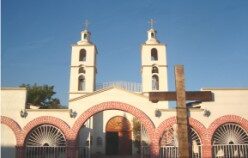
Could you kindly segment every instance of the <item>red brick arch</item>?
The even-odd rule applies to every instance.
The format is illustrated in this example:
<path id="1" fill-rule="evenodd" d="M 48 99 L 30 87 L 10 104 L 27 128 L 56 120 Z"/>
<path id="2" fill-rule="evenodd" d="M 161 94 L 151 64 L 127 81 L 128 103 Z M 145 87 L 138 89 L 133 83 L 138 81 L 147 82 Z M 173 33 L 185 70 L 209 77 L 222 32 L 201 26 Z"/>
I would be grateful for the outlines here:
<path id="1" fill-rule="evenodd" d="M 206 142 L 208 138 L 207 135 L 207 129 L 202 123 L 195 119 L 191 117 L 189 117 L 189 123 L 192 128 L 196 131 L 200 138 L 202 146 L 203 145 L 204 145 L 208 142 Z"/>
<path id="2" fill-rule="evenodd" d="M 191 117 L 189 119 L 189 123 L 192 128 L 196 131 L 200 138 L 202 144 L 206 144 L 205 143 L 206 138 L 205 138 L 207 131 L 206 127 L 201 123 L 195 119 Z M 156 139 L 158 142 L 159 143 L 161 137 L 162 137 L 165 130 L 165 129 L 169 128 L 175 124 L 176 124 L 176 117 L 173 117 L 169 118 L 163 121 L 156 130 L 157 139 Z"/>
<path id="3" fill-rule="evenodd" d="M 24 138 L 21 143 L 24 147 L 25 139 L 30 131 L 37 126 L 45 124 L 50 124 L 55 126 L 61 130 L 67 140 L 70 139 L 71 133 L 70 127 L 62 120 L 58 118 L 50 116 L 43 116 L 39 117 L 31 121 L 25 126 L 23 130 L 23 134 Z"/>
<path id="4" fill-rule="evenodd" d="M 13 132 L 16 138 L 16 143 L 17 147 L 19 144 L 20 146 L 23 139 L 22 130 L 18 123 L 16 122 L 12 119 L 4 116 L 1 116 L 1 124 L 3 124 L 9 127 Z"/>
<path id="5" fill-rule="evenodd" d="M 116 102 L 112 101 L 113 102 L 104 102 L 94 106 L 85 111 L 83 114 L 81 114 L 74 124 L 72 128 L 73 132 L 73 139 L 76 140 L 78 134 L 80 129 L 87 120 L 88 119 L 95 114 L 107 110 L 119 110 L 127 112 L 139 119 L 146 129 L 150 140 L 153 140 L 154 135 L 154 131 L 155 127 L 153 123 L 149 117 L 142 111 L 135 107 L 125 103 L 120 102 Z"/>
<path id="6" fill-rule="evenodd" d="M 217 129 L 217 128 L 226 123 L 235 123 L 239 124 L 242 128 L 248 132 L 248 120 L 246 120 L 246 119 L 236 115 L 227 115 L 220 117 L 215 120 L 215 121 L 211 123 L 208 129 L 209 137 L 210 137 L 210 141 L 211 141 L 214 133 Z"/>

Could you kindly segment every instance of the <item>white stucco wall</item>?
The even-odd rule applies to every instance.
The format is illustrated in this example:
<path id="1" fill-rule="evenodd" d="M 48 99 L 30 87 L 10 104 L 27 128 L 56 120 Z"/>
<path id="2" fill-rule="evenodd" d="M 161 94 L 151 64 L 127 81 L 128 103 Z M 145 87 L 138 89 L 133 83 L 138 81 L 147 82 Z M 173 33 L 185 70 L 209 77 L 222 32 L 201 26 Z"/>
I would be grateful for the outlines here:
<path id="1" fill-rule="evenodd" d="M 85 111 L 89 108 L 96 105 L 100 104 L 104 102 L 108 102 L 113 101 L 125 103 L 135 107 L 141 110 L 142 111 L 154 121 L 155 126 L 158 126 L 161 122 L 162 120 L 156 117 L 155 116 L 155 110 L 161 107 L 165 106 L 167 107 L 165 103 L 163 102 L 153 103 L 149 101 L 149 98 L 140 94 L 131 93 L 121 89 L 117 88 L 111 88 L 107 89 L 98 91 L 94 94 L 86 96 L 84 96 L 80 98 L 75 100 L 71 100 L 69 103 L 69 108 L 74 110 L 78 112 L 80 114 Z"/>
<path id="2" fill-rule="evenodd" d="M 205 125 L 207 127 L 215 120 L 220 117 L 226 115 L 236 115 L 244 118 L 248 120 L 248 108 L 247 110 L 248 104 L 248 89 L 242 88 L 244 89 L 227 89 L 207 88 L 202 89 L 205 90 L 211 91 L 214 95 L 214 101 L 212 102 L 204 102 L 198 105 L 203 109 L 209 110 L 211 113 L 209 117 L 204 117 L 203 115 L 203 111 L 197 111 L 191 112 L 191 117 L 195 118 Z"/>
<path id="3" fill-rule="evenodd" d="M 25 119 L 20 116 L 20 111 L 24 109 L 25 105 L 26 94 L 26 90 L 22 88 L 3 88 L 1 91 L 1 105 L 2 115 L 14 119 L 22 128 L 29 122 L 38 117 L 43 116 L 51 116 L 59 118 L 64 121 L 70 126 L 72 126 L 77 118 L 84 112 L 91 107 L 104 102 L 115 101 L 119 102 L 126 103 L 139 109 L 149 116 L 154 123 L 157 128 L 162 121 L 176 115 L 175 110 L 168 109 L 163 102 L 153 103 L 150 102 L 147 96 L 132 93 L 121 89 L 115 88 L 111 88 L 103 90 L 98 91 L 90 95 L 87 95 L 69 102 L 69 108 L 77 112 L 76 118 L 71 118 L 70 114 L 68 109 L 27 109 L 28 115 Z M 192 117 L 198 120 L 206 126 L 208 126 L 216 119 L 224 115 L 237 115 L 244 118 L 248 119 L 248 112 L 247 108 L 248 102 L 248 89 L 202 89 L 205 90 L 209 90 L 213 92 L 215 100 L 212 102 L 204 102 L 200 104 L 202 110 L 191 110 L 191 117 Z M 155 117 L 155 109 L 162 109 L 162 113 L 161 117 Z M 208 109 L 212 114 L 208 117 L 203 116 L 203 109 Z M 103 119 L 106 121 L 106 118 Z"/>
<path id="4" fill-rule="evenodd" d="M 96 69 L 96 59 L 97 49 L 95 45 L 91 44 L 85 44 L 81 45 L 74 45 L 72 46 L 71 59 L 70 78 L 70 84 L 69 97 L 70 99 L 75 98 L 79 95 L 77 94 L 85 94 L 89 92 L 93 92 L 95 87 Z M 83 91 L 78 91 L 78 79 L 79 75 L 83 75 L 81 74 L 79 74 L 78 71 L 80 67 L 84 67 L 85 71 L 84 78 L 85 76 L 85 90 Z M 79 56 L 81 48 L 86 50 L 86 60 L 84 61 L 79 61 Z"/>
<path id="5" fill-rule="evenodd" d="M 16 139 L 14 133 L 8 126 L 2 124 L 1 127 L 1 157 L 4 158 L 15 158 L 15 154 L 16 152 L 15 153 Z"/>
<path id="6" fill-rule="evenodd" d="M 169 109 L 164 102 L 153 103 L 149 101 L 148 97 L 140 94 L 132 93 L 122 89 L 113 87 L 100 90 L 88 95 L 82 96 L 76 99 L 70 100 L 69 105 L 69 109 L 26 109 L 28 114 L 26 118 L 20 117 L 20 111 L 24 109 L 26 96 L 26 90 L 22 88 L 10 88 L 1 90 L 1 96 L 2 98 L 1 103 L 2 115 L 10 118 L 16 121 L 20 126 L 22 128 L 36 118 L 43 116 L 52 116 L 60 119 L 67 123 L 71 128 L 78 117 L 88 109 L 96 105 L 106 102 L 114 101 L 128 104 L 137 108 L 144 112 L 148 116 L 149 116 L 157 128 L 163 120 L 165 120 L 176 115 L 175 109 Z M 207 127 L 218 118 L 225 115 L 236 115 L 244 118 L 248 120 L 248 112 L 247 108 L 248 104 L 248 89 L 217 89 L 212 88 L 208 89 L 202 89 L 212 91 L 214 95 L 214 102 L 204 102 L 198 105 L 201 108 L 190 110 L 190 116 L 199 121 L 206 127 Z M 92 151 L 104 153 L 105 151 L 105 130 L 107 121 L 115 116 L 122 116 L 125 114 L 131 123 L 133 116 L 122 111 L 116 110 L 108 110 L 94 115 L 93 128 L 92 132 L 93 134 L 93 146 Z M 1 130 L 4 131 L 3 137 L 9 139 L 5 139 L 1 142 L 3 146 L 5 142 L 10 143 L 9 145 L 13 147 L 15 146 L 15 137 L 12 131 L 7 127 L 4 124 Z M 101 147 L 96 145 L 96 139 L 98 136 L 102 137 L 103 143 Z M 78 114 L 75 118 L 70 118 L 70 108 Z M 155 109 L 160 109 L 163 114 L 159 117 L 155 116 Z M 209 117 L 203 116 L 205 108 L 211 112 Z M 83 135 L 82 135 L 82 137 L 88 137 Z"/>
<path id="7" fill-rule="evenodd" d="M 159 78 L 159 91 L 167 91 L 168 89 L 168 83 L 167 78 L 168 80 L 167 71 L 167 65 L 166 52 L 166 48 L 164 44 L 163 44 L 157 43 L 159 44 L 143 44 L 141 47 L 141 68 L 142 86 L 143 92 L 150 92 L 152 89 L 152 67 L 155 66 L 158 68 L 159 73 L 157 74 Z M 158 60 L 151 60 L 151 49 L 152 49 L 155 48 L 157 49 Z"/>
<path id="8" fill-rule="evenodd" d="M 20 118 L 20 111 L 24 109 L 25 109 L 26 97 L 26 89 L 24 88 L 1 88 L 1 114 L 2 116 L 6 116 L 11 118 L 15 120 L 21 119 Z"/>

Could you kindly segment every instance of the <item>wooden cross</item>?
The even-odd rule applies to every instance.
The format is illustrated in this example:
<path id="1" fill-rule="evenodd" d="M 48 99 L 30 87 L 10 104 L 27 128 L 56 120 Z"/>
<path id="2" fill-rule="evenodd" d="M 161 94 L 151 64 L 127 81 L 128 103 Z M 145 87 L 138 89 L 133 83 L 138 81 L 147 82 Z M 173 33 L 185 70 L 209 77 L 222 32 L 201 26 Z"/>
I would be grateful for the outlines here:
<path id="1" fill-rule="evenodd" d="M 188 131 L 188 114 L 186 104 L 186 100 L 207 101 L 212 101 L 213 99 L 213 95 L 211 91 L 185 91 L 184 76 L 184 70 L 183 65 L 176 65 L 175 68 L 175 78 L 176 92 L 150 92 L 149 95 L 149 100 L 153 102 L 164 101 L 177 101 L 177 105 L 176 109 L 177 113 L 177 130 L 179 149 L 178 148 L 180 158 L 189 158 L 191 149 L 189 144 Z"/>
<path id="2" fill-rule="evenodd" d="M 155 24 L 155 20 L 153 19 L 150 19 L 148 22 L 150 25 L 152 29 L 154 24 Z"/>

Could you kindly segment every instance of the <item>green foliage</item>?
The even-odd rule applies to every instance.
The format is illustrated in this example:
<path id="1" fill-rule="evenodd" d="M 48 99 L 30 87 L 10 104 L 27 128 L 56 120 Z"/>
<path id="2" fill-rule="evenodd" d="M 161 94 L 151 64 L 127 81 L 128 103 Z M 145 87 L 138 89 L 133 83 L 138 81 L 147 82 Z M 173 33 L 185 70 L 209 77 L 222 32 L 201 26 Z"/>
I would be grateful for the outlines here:
<path id="1" fill-rule="evenodd" d="M 138 153 L 140 153 L 140 149 L 141 137 L 141 124 L 137 118 L 133 118 L 133 130 L 134 140 L 134 144 L 137 149 Z"/>
<path id="2" fill-rule="evenodd" d="M 35 106 L 39 106 L 43 109 L 58 109 L 63 107 L 60 104 L 60 100 L 57 98 L 53 98 L 53 95 L 57 93 L 55 92 L 54 91 L 54 86 L 52 86 L 44 85 L 40 86 L 36 84 L 32 85 L 27 84 L 23 84 L 19 86 L 21 87 L 25 87 L 27 90 L 27 104 L 30 104 Z"/>

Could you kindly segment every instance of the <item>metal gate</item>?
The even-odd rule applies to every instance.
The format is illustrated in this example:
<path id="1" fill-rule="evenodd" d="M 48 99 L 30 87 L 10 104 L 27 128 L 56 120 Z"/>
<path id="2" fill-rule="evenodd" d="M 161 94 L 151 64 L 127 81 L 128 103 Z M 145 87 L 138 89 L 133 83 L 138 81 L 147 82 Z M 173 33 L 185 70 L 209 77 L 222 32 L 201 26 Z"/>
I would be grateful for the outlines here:
<path id="1" fill-rule="evenodd" d="M 242 158 L 247 158 L 248 156 L 248 133 L 242 127 L 237 124 L 233 123 L 226 123 L 217 128 L 213 136 L 212 144 L 212 154 L 214 158 L 223 158 L 221 157 L 230 158 L 237 158 L 235 157 Z"/>
<path id="2" fill-rule="evenodd" d="M 67 156 L 67 149 L 71 148 L 75 150 L 76 158 L 90 158 L 90 150 L 89 146 L 77 146 L 79 147 L 71 146 L 67 146 L 65 137 L 60 129 L 52 125 L 46 124 L 37 127 L 32 130 L 28 135 L 25 141 L 25 158 L 66 158 Z"/>

